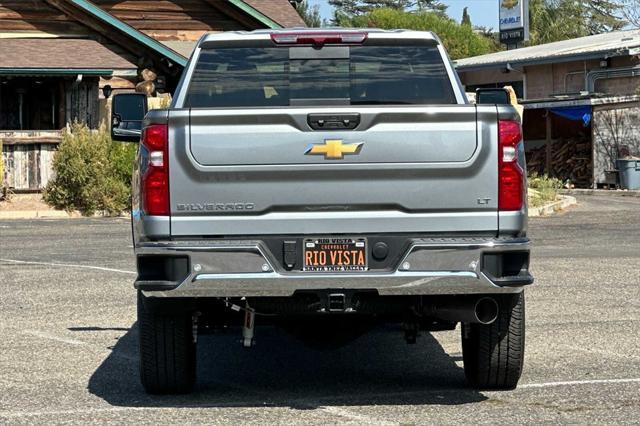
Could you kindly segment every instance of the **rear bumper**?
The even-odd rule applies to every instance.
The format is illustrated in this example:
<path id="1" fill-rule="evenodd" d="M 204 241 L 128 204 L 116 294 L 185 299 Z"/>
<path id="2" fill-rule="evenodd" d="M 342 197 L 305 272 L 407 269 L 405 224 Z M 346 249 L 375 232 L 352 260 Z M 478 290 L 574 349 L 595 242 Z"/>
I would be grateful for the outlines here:
<path id="1" fill-rule="evenodd" d="M 139 275 L 134 286 L 143 291 L 146 297 L 283 297 L 294 295 L 295 291 L 337 289 L 374 290 L 383 296 L 400 295 L 451 295 L 516 293 L 534 281 L 528 270 L 530 243 L 526 238 L 502 239 L 468 239 L 434 238 L 414 240 L 394 270 L 357 273 L 305 273 L 284 270 L 262 242 L 254 240 L 238 241 L 194 241 L 141 243 L 136 247 Z M 149 273 L 149 271 L 165 270 L 164 274 Z M 179 259 L 179 262 L 165 262 L 166 259 Z"/>

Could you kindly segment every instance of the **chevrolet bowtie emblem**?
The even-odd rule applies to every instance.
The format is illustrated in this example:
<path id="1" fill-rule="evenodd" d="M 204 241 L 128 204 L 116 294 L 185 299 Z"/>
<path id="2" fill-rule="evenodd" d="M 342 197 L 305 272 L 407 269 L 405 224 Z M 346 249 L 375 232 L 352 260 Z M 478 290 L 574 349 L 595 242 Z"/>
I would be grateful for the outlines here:
<path id="1" fill-rule="evenodd" d="M 351 143 L 344 144 L 342 140 L 334 139 L 329 139 L 321 144 L 310 144 L 305 151 L 305 155 L 324 155 L 325 159 L 343 159 L 345 155 L 355 155 L 359 154 L 363 146 L 363 142 Z"/>

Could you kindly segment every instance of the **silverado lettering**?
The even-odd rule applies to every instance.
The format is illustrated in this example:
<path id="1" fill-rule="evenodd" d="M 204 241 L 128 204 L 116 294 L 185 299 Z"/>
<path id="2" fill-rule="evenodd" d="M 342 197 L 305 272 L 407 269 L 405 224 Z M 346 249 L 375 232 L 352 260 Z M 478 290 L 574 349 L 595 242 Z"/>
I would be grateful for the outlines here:
<path id="1" fill-rule="evenodd" d="M 239 211 L 245 210 L 246 211 L 253 210 L 255 206 L 253 203 L 192 203 L 188 204 L 177 204 L 177 210 L 180 211 Z"/>

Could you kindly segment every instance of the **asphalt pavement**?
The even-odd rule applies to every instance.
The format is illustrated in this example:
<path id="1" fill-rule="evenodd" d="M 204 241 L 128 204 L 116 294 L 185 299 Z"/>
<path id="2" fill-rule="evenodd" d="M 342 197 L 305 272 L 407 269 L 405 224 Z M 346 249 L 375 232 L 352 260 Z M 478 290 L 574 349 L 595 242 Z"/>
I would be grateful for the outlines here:
<path id="1" fill-rule="evenodd" d="M 402 333 L 392 327 L 382 327 L 335 351 L 309 349 L 278 328 L 257 328 L 257 347 L 248 350 L 241 347 L 239 331 L 199 338 L 198 367 L 199 380 L 196 391 L 191 395 L 157 397 L 145 395 L 138 380 L 134 272 L 129 221 L 122 219 L 13 220 L 0 222 L 0 423 L 19 424 L 25 423 L 282 424 L 513 424 L 517 423 L 640 424 L 640 198 L 578 196 L 579 205 L 555 216 L 530 219 L 530 236 L 535 244 L 531 266 L 537 282 L 527 291 L 527 342 L 524 373 L 517 391 L 479 392 L 465 387 L 458 330 L 423 335 L 416 345 L 405 345 Z"/>

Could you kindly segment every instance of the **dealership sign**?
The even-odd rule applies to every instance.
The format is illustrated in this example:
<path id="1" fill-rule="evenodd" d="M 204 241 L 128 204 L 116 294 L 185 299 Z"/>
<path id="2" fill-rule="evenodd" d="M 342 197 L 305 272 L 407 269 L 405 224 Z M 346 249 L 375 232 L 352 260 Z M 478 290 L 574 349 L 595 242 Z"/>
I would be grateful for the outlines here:
<path id="1" fill-rule="evenodd" d="M 515 45 L 523 41 L 529 40 L 529 13 L 528 0 L 498 0 L 500 5 L 499 26 L 501 42 L 510 45 Z"/>

